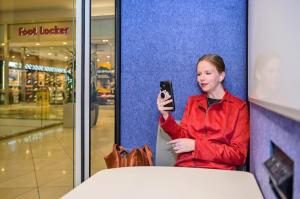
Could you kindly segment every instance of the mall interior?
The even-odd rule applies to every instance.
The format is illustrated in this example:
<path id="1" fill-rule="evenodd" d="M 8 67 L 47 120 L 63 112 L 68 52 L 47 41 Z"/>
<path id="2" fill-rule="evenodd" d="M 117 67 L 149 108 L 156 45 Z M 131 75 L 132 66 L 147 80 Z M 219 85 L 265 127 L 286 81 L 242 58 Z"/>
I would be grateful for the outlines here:
<path id="1" fill-rule="evenodd" d="M 0 7 L 0 142 L 0 194 L 2 199 L 17 198 L 27 199 L 40 198 L 58 198 L 73 188 L 73 171 L 74 165 L 73 160 L 75 123 L 73 113 L 75 101 L 76 74 L 75 65 L 75 41 L 76 35 L 75 26 L 75 1 L 69 0 L 40 1 L 34 0 L 19 2 L 7 0 L 0 0 Z M 114 113 L 115 95 L 115 15 L 115 4 L 113 0 L 99 0 L 91 2 L 93 9 L 91 19 L 92 27 L 91 32 L 91 71 L 93 71 L 92 98 L 94 105 L 91 111 L 92 118 L 91 125 L 91 174 L 106 168 L 103 158 L 109 151 L 114 141 L 114 128 L 115 117 Z"/>
<path id="2" fill-rule="evenodd" d="M 44 1 L 32 0 L 20 1 L 0 0 L 0 199 L 53 199 L 60 198 L 78 186 L 78 179 L 84 180 L 97 173 L 107 169 L 104 158 L 111 150 L 114 143 L 120 144 L 129 150 L 148 143 L 156 158 L 156 144 L 159 113 L 156 106 L 156 100 L 159 90 L 159 82 L 163 80 L 172 80 L 177 110 L 172 114 L 177 121 L 181 119 L 188 96 L 199 94 L 199 88 L 196 83 L 195 66 L 199 56 L 208 53 L 216 53 L 222 56 L 226 65 L 226 75 L 225 88 L 234 95 L 247 101 L 250 114 L 250 142 L 247 162 L 243 169 L 253 174 L 262 194 L 265 199 L 289 198 L 300 199 L 300 168 L 299 164 L 300 120 L 299 96 L 289 93 L 291 86 L 300 86 L 292 69 L 282 70 L 279 65 L 292 65 L 290 61 L 300 62 L 294 58 L 298 55 L 300 43 L 299 39 L 282 39 L 286 29 L 287 38 L 295 38 L 299 31 L 299 22 L 290 23 L 290 18 L 296 18 L 295 9 L 300 9 L 300 4 L 294 1 L 283 5 L 276 1 L 271 3 L 267 0 L 224 0 L 220 1 L 194 0 L 189 1 L 175 0 L 133 0 L 129 1 L 113 0 L 93 0 L 89 1 L 61 0 Z M 267 72 L 262 91 L 269 91 L 261 93 L 254 89 L 258 82 L 254 65 L 258 55 L 267 49 L 278 50 L 283 55 Z M 274 157 L 279 157 L 289 171 L 287 177 L 274 185 L 274 179 L 266 167 L 266 162 Z M 89 96 L 80 90 L 85 84 L 84 77 L 89 77 Z M 87 151 L 83 147 L 80 135 L 89 135 Z M 88 38 L 88 50 L 81 46 L 82 38 Z M 78 151 L 86 154 L 88 164 L 78 155 Z M 84 15 L 81 9 L 86 6 L 90 9 L 90 13 Z M 78 165 L 84 166 L 85 172 L 78 172 Z M 88 65 L 81 59 L 83 54 L 88 58 Z M 83 23 L 82 19 L 89 20 L 90 27 Z M 287 74 L 287 79 L 275 80 Z M 88 177 L 82 177 L 87 169 Z M 86 75 L 79 80 L 79 74 Z M 293 52 L 287 55 L 284 50 Z M 84 123 L 88 117 L 88 124 Z"/>

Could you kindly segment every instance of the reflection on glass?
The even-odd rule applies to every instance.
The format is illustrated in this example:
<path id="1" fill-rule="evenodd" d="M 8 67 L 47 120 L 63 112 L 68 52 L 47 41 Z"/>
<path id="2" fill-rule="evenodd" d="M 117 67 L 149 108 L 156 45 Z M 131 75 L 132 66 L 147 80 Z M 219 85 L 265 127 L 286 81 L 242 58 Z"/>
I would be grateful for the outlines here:
<path id="1" fill-rule="evenodd" d="M 280 87 L 279 77 L 280 73 L 280 64 L 281 62 L 279 56 L 274 53 L 264 53 L 266 54 L 261 54 L 256 58 L 255 62 L 254 71 L 255 85 L 254 89 L 251 93 L 252 97 L 263 100 L 272 101 L 278 101 L 280 96 L 278 94 L 278 90 Z"/>
<path id="2" fill-rule="evenodd" d="M 75 74 L 73 68 L 75 52 L 74 45 L 73 0 L 57 1 L 40 1 L 36 0 L 20 1 L 14 1 L 0 0 L 0 134 L 0 167 L 5 174 L 0 176 L 0 195 L 10 198 L 58 198 L 73 188 L 73 137 L 74 127 L 72 117 L 74 97 L 74 80 Z"/>
<path id="3" fill-rule="evenodd" d="M 115 115 L 114 111 L 115 103 L 115 45 L 114 31 L 115 15 L 114 11 L 115 9 L 114 0 L 92 0 L 91 35 L 91 94 L 91 118 L 91 175 L 98 171 L 106 168 L 103 157 L 110 151 L 114 142 L 114 119 Z"/>

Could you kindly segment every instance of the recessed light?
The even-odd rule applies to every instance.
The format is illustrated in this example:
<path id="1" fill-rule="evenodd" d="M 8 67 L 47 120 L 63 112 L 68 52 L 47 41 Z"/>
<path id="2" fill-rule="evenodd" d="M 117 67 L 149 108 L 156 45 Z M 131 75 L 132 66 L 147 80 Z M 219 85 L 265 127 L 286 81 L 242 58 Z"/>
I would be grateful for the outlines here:
<path id="1" fill-rule="evenodd" d="M 40 43 L 36 43 L 35 45 L 40 46 Z"/>
<path id="2" fill-rule="evenodd" d="M 110 64 L 110 62 L 105 62 L 108 64 Z"/>
<path id="3" fill-rule="evenodd" d="M 108 58 L 110 58 L 110 56 L 105 56 Z"/>
<path id="4" fill-rule="evenodd" d="M 49 52 L 48 55 L 51 56 L 53 54 Z"/>
<path id="5" fill-rule="evenodd" d="M 101 61 L 99 60 L 101 59 L 97 59 L 97 62 Z"/>
<path id="6" fill-rule="evenodd" d="M 68 57 L 66 56 L 63 58 L 68 59 Z"/>
<path id="7" fill-rule="evenodd" d="M 10 57 L 14 59 L 16 57 L 13 55 L 14 56 Z"/>
<path id="8" fill-rule="evenodd" d="M 2 46 L 5 46 L 5 43 L 1 43 Z"/>
<path id="9" fill-rule="evenodd" d="M 26 56 L 29 57 L 31 55 L 27 54 Z"/>
<path id="10" fill-rule="evenodd" d="M 63 45 L 67 45 L 67 42 L 62 42 Z"/>

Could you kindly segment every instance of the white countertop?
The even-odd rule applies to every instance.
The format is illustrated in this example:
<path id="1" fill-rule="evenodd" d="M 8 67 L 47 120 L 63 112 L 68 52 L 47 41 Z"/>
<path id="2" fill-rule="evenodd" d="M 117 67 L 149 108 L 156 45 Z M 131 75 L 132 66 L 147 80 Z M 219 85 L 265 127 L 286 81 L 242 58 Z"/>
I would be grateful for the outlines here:
<path id="1" fill-rule="evenodd" d="M 253 174 L 241 171 L 230 171 L 210 169 L 173 167 L 158 167 L 130 167 L 104 170 L 97 173 L 61 198 L 66 199 L 128 199 L 156 199 L 160 198 L 167 199 L 187 199 L 191 198 L 204 199 L 264 199 L 255 180 Z"/>

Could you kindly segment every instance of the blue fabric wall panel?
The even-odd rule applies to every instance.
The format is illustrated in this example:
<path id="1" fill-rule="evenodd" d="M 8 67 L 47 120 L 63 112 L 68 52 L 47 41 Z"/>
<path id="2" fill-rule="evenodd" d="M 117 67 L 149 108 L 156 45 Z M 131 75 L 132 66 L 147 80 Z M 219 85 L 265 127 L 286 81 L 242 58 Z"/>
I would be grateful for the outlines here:
<path id="1" fill-rule="evenodd" d="M 185 96 L 189 94 L 188 90 L 181 89 L 181 80 L 177 78 L 178 74 L 177 72 L 149 74 L 148 72 L 141 72 L 137 73 L 133 72 L 131 73 L 125 73 L 122 77 L 122 82 L 126 82 L 127 85 L 131 85 L 133 87 L 127 87 L 122 94 L 121 107 L 126 107 L 127 111 L 123 111 L 121 116 L 122 120 L 121 127 L 122 130 L 126 129 L 126 133 L 122 133 L 121 136 L 122 144 L 130 148 L 141 145 L 145 143 L 149 144 L 154 150 L 156 137 L 158 121 L 159 114 L 156 108 L 156 100 L 159 90 L 159 81 L 162 80 L 172 79 L 177 81 L 173 81 L 175 101 L 178 112 L 182 112 L 187 99 Z M 177 104 L 177 100 L 183 102 Z"/>
<path id="2" fill-rule="evenodd" d="M 172 80 L 175 94 L 176 106 L 175 118 L 180 120 L 188 96 L 198 94 L 199 90 L 196 81 L 196 64 L 198 57 L 206 53 L 217 53 L 223 57 L 227 68 L 227 77 L 225 85 L 233 94 L 245 99 L 246 93 L 246 1 L 234 0 L 229 1 L 173 0 L 127 0 L 122 2 L 121 25 L 121 96 L 121 143 L 126 147 L 130 148 L 147 143 L 155 147 L 158 113 L 156 106 L 156 98 L 158 93 L 160 80 Z"/>
<path id="3" fill-rule="evenodd" d="M 250 155 L 250 171 L 255 174 L 257 180 L 264 194 L 265 198 L 272 199 L 276 198 L 272 192 L 269 182 L 268 176 L 266 171 L 263 167 L 263 163 L 271 156 L 270 151 L 271 141 L 281 148 L 284 152 L 294 160 L 294 198 L 300 198 L 300 149 L 299 145 L 300 141 L 300 123 L 286 118 L 275 113 L 269 111 L 263 108 L 251 103 L 250 115 L 251 117 L 251 132 Z"/>

